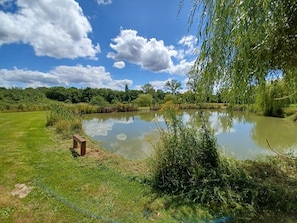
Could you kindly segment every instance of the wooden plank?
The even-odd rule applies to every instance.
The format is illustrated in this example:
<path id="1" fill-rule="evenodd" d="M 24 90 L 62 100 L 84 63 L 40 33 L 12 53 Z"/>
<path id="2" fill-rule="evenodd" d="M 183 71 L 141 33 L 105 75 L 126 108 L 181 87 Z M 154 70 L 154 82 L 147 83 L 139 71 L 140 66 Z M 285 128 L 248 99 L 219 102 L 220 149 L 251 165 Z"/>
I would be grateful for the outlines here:
<path id="1" fill-rule="evenodd" d="M 77 148 L 78 147 L 78 143 L 80 143 L 81 156 L 84 156 L 86 153 L 86 140 L 79 135 L 78 134 L 74 134 L 76 135 L 73 135 L 73 148 Z"/>
<path id="2" fill-rule="evenodd" d="M 78 134 L 74 134 L 76 135 L 73 135 L 73 138 L 77 141 L 81 143 L 84 142 L 86 142 L 86 140 L 79 135 Z"/>

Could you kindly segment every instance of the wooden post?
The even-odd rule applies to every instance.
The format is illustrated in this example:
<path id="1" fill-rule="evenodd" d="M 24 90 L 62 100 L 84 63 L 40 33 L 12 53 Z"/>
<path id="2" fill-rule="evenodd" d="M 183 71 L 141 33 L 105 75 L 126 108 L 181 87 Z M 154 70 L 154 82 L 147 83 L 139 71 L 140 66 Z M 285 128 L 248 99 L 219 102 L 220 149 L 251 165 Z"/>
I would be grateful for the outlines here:
<path id="1" fill-rule="evenodd" d="M 81 156 L 84 156 L 86 153 L 86 141 L 82 141 L 84 142 L 81 142 Z"/>
<path id="2" fill-rule="evenodd" d="M 76 140 L 74 138 L 73 141 L 73 148 L 77 148 L 78 146 L 78 144 Z"/>
<path id="3" fill-rule="evenodd" d="M 81 149 L 81 156 L 84 156 L 86 153 L 86 140 L 79 135 L 78 134 L 74 134 L 76 135 L 73 135 L 73 148 L 77 148 L 78 147 L 78 143 L 80 143 Z"/>

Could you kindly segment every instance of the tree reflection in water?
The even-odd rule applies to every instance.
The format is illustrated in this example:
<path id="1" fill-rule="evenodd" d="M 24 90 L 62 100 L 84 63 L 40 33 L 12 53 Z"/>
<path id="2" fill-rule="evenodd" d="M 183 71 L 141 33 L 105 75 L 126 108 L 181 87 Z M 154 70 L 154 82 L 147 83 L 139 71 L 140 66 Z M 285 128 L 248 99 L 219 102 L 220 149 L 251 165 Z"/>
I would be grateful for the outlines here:
<path id="1" fill-rule="evenodd" d="M 225 112 L 209 110 L 203 110 L 204 119 L 208 121 L 208 127 L 213 130 L 219 145 L 238 159 L 253 159 L 259 155 L 271 153 L 266 140 L 268 140 L 272 148 L 280 152 L 284 152 L 290 149 L 297 150 L 297 125 L 291 121 L 277 118 L 266 117 L 240 112 L 233 112 L 232 114 Z M 131 112 L 127 113 L 117 113 L 89 115 L 83 116 L 83 128 L 86 134 L 96 140 L 102 142 L 103 147 L 111 152 L 118 153 L 129 159 L 141 159 L 150 155 L 153 149 L 151 143 L 155 143 L 158 139 L 158 127 L 166 128 L 162 114 L 157 112 L 148 112 L 144 113 Z M 186 125 L 193 125 L 200 126 L 201 122 L 198 110 L 187 110 L 179 114 Z"/>

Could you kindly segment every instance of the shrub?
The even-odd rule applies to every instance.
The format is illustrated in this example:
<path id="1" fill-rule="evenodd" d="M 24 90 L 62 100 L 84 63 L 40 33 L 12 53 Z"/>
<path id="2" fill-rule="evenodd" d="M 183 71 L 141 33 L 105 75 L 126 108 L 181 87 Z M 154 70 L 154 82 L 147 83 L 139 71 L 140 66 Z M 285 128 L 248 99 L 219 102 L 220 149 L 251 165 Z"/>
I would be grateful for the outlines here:
<path id="1" fill-rule="evenodd" d="M 98 95 L 94 97 L 93 97 L 90 102 L 92 105 L 104 106 L 108 106 L 109 104 L 105 99 L 105 98 L 99 95 Z"/>
<path id="2" fill-rule="evenodd" d="M 197 129 L 193 128 L 186 128 L 176 114 L 170 118 L 172 119 L 166 121 L 167 125 L 167 130 L 160 130 L 161 134 L 161 143 L 155 148 L 154 171 L 153 169 L 154 175 L 153 185 L 155 189 L 160 190 L 168 194 L 181 195 L 194 201 L 198 199 L 197 188 L 199 184 L 203 183 L 206 177 L 208 177 L 216 173 L 219 165 L 219 154 L 217 150 L 217 146 L 216 141 L 211 132 L 203 124 L 197 135 Z"/>
<path id="3" fill-rule="evenodd" d="M 256 103 L 255 101 L 256 106 L 255 106 L 258 111 L 264 115 L 267 116 L 283 117 L 284 116 L 284 112 L 283 108 L 288 106 L 289 102 L 289 98 L 285 98 L 281 99 L 285 94 L 286 96 L 285 88 L 283 82 L 279 81 L 273 81 L 273 82 L 269 84 L 263 89 L 259 87 L 258 91 L 259 91 L 256 97 Z"/>
<path id="4" fill-rule="evenodd" d="M 135 102 L 138 106 L 142 107 L 146 107 L 146 106 L 150 107 L 152 105 L 153 99 L 152 95 L 150 94 L 141 94 L 134 100 L 134 104 Z"/>
<path id="5" fill-rule="evenodd" d="M 235 160 L 234 158 L 223 154 L 218 148 L 215 137 L 211 131 L 207 129 L 203 116 L 201 114 L 201 127 L 187 127 L 183 124 L 181 119 L 172 111 L 168 110 L 171 115 L 169 120 L 168 115 L 166 120 L 167 130 L 160 130 L 161 135 L 161 139 L 159 143 L 155 145 L 155 153 L 152 164 L 152 187 L 160 196 L 167 195 L 171 196 L 175 199 L 193 202 L 205 205 L 216 215 L 218 214 L 230 216 L 245 222 L 249 219 L 253 218 L 262 211 L 273 212 L 296 212 L 297 190 L 291 185 L 296 185 L 296 180 L 288 181 L 287 176 L 283 171 L 278 169 L 275 164 L 271 162 L 257 161 L 252 162 Z M 296 165 L 296 159 L 289 159 L 291 163 L 286 164 L 292 166 Z M 284 179 L 281 184 L 279 179 Z M 268 173 L 267 176 L 263 173 Z"/>
<path id="6" fill-rule="evenodd" d="M 52 105 L 51 107 L 47 114 L 47 121 L 46 125 L 49 126 L 53 126 L 57 132 L 58 133 L 64 135 L 71 134 L 74 132 L 80 131 L 82 128 L 81 121 L 78 115 L 75 115 L 70 109 L 66 107 L 67 106 L 62 104 Z"/>
<path id="7" fill-rule="evenodd" d="M 167 94 L 166 96 L 165 94 L 164 101 L 165 103 L 169 101 L 173 101 L 175 104 L 177 101 L 177 97 L 176 96 L 171 94 Z"/>

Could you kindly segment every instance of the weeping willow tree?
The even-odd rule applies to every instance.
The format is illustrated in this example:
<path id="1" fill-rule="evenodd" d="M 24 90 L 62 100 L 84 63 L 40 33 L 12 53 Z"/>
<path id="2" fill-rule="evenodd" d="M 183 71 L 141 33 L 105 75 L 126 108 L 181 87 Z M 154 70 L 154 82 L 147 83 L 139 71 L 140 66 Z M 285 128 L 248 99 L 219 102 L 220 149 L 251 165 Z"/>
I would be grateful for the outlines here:
<path id="1" fill-rule="evenodd" d="M 197 19 L 198 23 L 198 39 L 199 53 L 194 65 L 189 74 L 189 84 L 195 92 L 202 96 L 210 92 L 209 89 L 228 89 L 228 95 L 231 102 L 245 102 L 257 88 L 260 94 L 264 91 L 268 79 L 273 79 L 280 78 L 285 82 L 287 89 L 287 95 L 292 95 L 296 93 L 297 79 L 297 0 L 259 0 L 255 1 L 245 0 L 191 0 L 193 5 L 189 17 L 189 25 L 192 26 Z M 181 8 L 185 1 L 181 0 L 180 3 Z"/>

